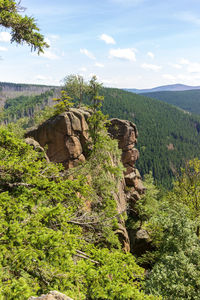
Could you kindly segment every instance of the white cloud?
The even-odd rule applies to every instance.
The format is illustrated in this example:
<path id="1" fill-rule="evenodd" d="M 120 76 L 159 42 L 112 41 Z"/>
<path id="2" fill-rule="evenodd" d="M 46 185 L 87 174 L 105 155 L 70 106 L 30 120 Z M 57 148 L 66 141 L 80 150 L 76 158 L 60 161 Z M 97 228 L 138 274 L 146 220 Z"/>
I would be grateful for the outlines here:
<path id="1" fill-rule="evenodd" d="M 148 52 L 147 55 L 148 56 L 152 59 L 154 59 L 155 55 L 151 52 Z"/>
<path id="2" fill-rule="evenodd" d="M 111 49 L 109 53 L 110 53 L 110 57 L 112 58 L 116 58 L 132 61 L 136 61 L 135 50 L 136 49 L 129 48 L 125 48 L 123 49 L 120 48 L 116 49 Z"/>
<path id="3" fill-rule="evenodd" d="M 182 58 L 184 59 L 181 59 L 180 63 L 183 65 L 187 66 L 187 71 L 190 73 L 200 73 L 200 63 L 198 62 L 190 62 L 189 60 Z"/>
<path id="4" fill-rule="evenodd" d="M 9 50 L 5 47 L 0 46 L 0 51 L 7 51 Z"/>
<path id="5" fill-rule="evenodd" d="M 141 66 L 143 69 L 155 71 L 158 71 L 163 67 L 158 65 L 153 64 L 149 64 L 143 63 Z"/>
<path id="6" fill-rule="evenodd" d="M 58 57 L 56 54 L 49 50 L 45 50 L 47 51 L 44 51 L 44 53 L 42 53 L 39 55 L 48 59 L 53 60 L 59 59 L 59 55 Z"/>
<path id="7" fill-rule="evenodd" d="M 200 73 L 200 63 L 191 63 L 189 64 L 187 69 L 189 73 Z"/>
<path id="8" fill-rule="evenodd" d="M 93 60 L 95 60 L 96 59 L 92 52 L 91 52 L 86 49 L 80 49 L 80 53 L 84 54 L 85 55 L 89 58 Z"/>
<path id="9" fill-rule="evenodd" d="M 169 63 L 169 67 L 170 66 L 176 69 L 181 69 L 182 67 L 183 66 L 179 64 Z"/>
<path id="10" fill-rule="evenodd" d="M 106 34 L 102 34 L 100 37 L 101 41 L 102 40 L 107 44 L 116 44 L 115 40 L 110 36 Z"/>
<path id="11" fill-rule="evenodd" d="M 10 42 L 11 38 L 11 37 L 10 33 L 6 32 L 0 32 L 0 42 Z"/>
<path id="12" fill-rule="evenodd" d="M 105 66 L 101 63 L 96 62 L 95 65 L 96 67 L 103 68 Z"/>

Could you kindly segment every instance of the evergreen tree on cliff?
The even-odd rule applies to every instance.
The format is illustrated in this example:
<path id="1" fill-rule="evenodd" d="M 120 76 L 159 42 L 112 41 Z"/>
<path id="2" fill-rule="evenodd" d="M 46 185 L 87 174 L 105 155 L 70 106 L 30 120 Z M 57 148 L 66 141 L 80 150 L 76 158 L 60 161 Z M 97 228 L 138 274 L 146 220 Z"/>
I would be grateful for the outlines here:
<path id="1" fill-rule="evenodd" d="M 39 33 L 40 29 L 37 26 L 34 17 L 22 16 L 21 14 L 25 9 L 20 6 L 20 2 L 17 2 L 13 0 L 0 0 L 0 25 L 6 28 L 11 29 L 11 42 L 15 42 L 19 44 L 23 44 L 24 43 L 28 44 L 31 48 L 31 50 L 37 51 L 39 55 L 39 53 L 43 52 L 45 47 L 48 47 L 48 44 L 44 40 L 44 36 Z"/>

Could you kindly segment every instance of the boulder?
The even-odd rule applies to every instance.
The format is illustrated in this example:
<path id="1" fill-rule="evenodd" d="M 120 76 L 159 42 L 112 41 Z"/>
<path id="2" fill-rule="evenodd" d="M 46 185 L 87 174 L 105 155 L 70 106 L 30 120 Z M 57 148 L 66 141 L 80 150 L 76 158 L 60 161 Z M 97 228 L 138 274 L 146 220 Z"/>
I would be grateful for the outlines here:
<path id="1" fill-rule="evenodd" d="M 84 149 L 86 148 L 86 144 L 88 140 L 88 125 L 86 120 L 90 114 L 88 111 L 81 110 L 73 108 L 69 111 L 53 117 L 48 120 L 42 124 L 37 128 L 27 132 L 25 136 L 29 138 L 32 137 L 39 143 L 41 147 L 47 147 L 47 155 L 50 161 L 61 163 L 63 164 L 65 168 L 70 168 L 76 166 L 81 162 L 85 161 L 85 156 Z"/>
<path id="2" fill-rule="evenodd" d="M 28 299 L 29 300 L 73 300 L 73 299 L 63 294 L 56 291 L 50 291 L 48 294 L 39 296 L 40 297 L 33 297 L 33 296 Z"/>

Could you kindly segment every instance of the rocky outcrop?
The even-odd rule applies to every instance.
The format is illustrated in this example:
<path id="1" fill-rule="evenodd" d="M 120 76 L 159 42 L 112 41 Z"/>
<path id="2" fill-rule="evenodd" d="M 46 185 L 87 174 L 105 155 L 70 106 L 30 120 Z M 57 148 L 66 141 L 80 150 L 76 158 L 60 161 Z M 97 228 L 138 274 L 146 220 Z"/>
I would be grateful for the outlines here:
<path id="1" fill-rule="evenodd" d="M 36 129 L 29 131 L 26 135 L 26 137 L 31 137 L 38 142 L 40 146 L 47 149 L 47 155 L 50 161 L 62 163 L 66 169 L 74 167 L 83 162 L 84 162 L 87 157 L 88 131 L 88 127 L 87 120 L 91 112 L 80 109 L 74 109 L 51 118 L 45 122 Z M 119 215 L 125 212 L 129 207 L 129 210 L 133 209 L 135 203 L 145 191 L 139 171 L 136 169 L 135 164 L 139 157 L 139 153 L 135 146 L 137 142 L 138 133 L 135 124 L 125 120 L 111 119 L 108 126 L 108 131 L 111 137 L 118 140 L 119 147 L 122 151 L 122 155 L 121 159 L 125 168 L 124 175 L 124 179 L 118 183 L 118 194 L 114 193 L 114 197 L 117 203 L 117 208 Z M 126 251 L 130 251 L 130 243 L 128 234 L 123 220 L 119 217 L 119 226 L 117 233 Z"/>
<path id="2" fill-rule="evenodd" d="M 26 137 L 31 137 L 39 143 L 42 148 L 47 147 L 47 155 L 50 161 L 61 163 L 63 164 L 65 168 L 71 168 L 78 165 L 80 163 L 85 161 L 85 151 L 86 143 L 88 140 L 88 128 L 87 119 L 89 115 L 89 112 L 84 110 L 74 108 L 67 112 L 61 114 L 57 116 L 51 118 L 42 124 L 37 128 L 30 131 L 26 134 Z"/>
<path id="3" fill-rule="evenodd" d="M 135 124 L 129 121 L 125 120 L 115 119 L 111 119 L 108 127 L 108 131 L 110 135 L 114 138 L 118 140 L 119 147 L 122 151 L 122 162 L 125 168 L 124 176 L 125 180 L 126 186 L 131 187 L 131 194 L 133 198 L 138 199 L 139 195 L 143 194 L 145 190 L 141 178 L 140 172 L 136 169 L 135 164 L 139 157 L 139 153 L 135 146 L 137 142 L 138 133 Z M 128 199 L 131 199 L 130 194 Z"/>
<path id="4" fill-rule="evenodd" d="M 48 294 L 39 296 L 40 297 L 31 297 L 27 300 L 73 300 L 73 299 L 63 294 L 56 291 L 50 291 Z"/>

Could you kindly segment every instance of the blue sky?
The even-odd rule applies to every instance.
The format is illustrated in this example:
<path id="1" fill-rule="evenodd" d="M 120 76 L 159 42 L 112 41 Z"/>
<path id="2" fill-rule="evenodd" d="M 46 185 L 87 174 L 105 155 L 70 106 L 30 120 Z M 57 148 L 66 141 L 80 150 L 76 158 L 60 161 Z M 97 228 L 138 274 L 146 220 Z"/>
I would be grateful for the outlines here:
<path id="1" fill-rule="evenodd" d="M 39 56 L 31 52 L 27 46 L 16 45 L 9 42 L 9 31 L 5 31 L 5 28 L 0 28 L 0 81 L 60 85 L 64 77 L 70 74 L 82 74 L 87 81 L 94 73 L 105 86 L 124 88 L 147 88 L 166 84 L 181 83 L 191 85 L 200 85 L 200 0 L 82 0 L 22 0 L 21 5 L 27 8 L 25 14 L 35 17 L 37 23 L 50 46 L 43 55 Z"/>

